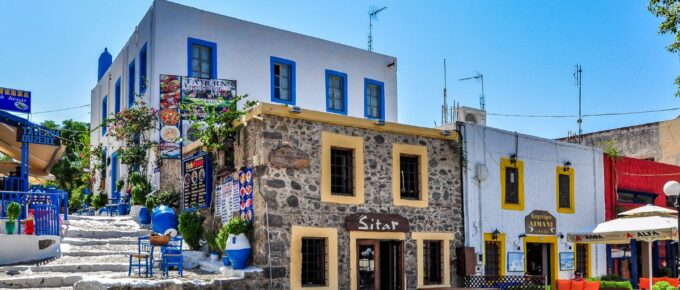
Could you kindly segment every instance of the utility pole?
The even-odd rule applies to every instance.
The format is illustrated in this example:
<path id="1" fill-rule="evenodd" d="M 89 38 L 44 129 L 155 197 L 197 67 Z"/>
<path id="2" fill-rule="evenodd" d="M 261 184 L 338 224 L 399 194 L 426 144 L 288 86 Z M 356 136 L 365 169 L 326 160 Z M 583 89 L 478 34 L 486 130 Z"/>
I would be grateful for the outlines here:
<path id="1" fill-rule="evenodd" d="M 574 77 L 576 82 L 576 86 L 578 87 L 578 121 L 577 119 L 578 127 L 578 135 L 579 143 L 581 138 L 582 132 L 582 78 L 582 67 L 579 63 L 575 67 Z"/>
<path id="2" fill-rule="evenodd" d="M 442 115 L 442 122 L 441 120 L 442 125 L 446 124 L 448 121 L 448 113 L 447 94 L 447 88 L 446 83 L 447 85 L 446 76 L 446 69 L 447 71 L 446 64 L 446 59 L 444 59 L 444 85 L 443 94 Z"/>
<path id="3" fill-rule="evenodd" d="M 368 50 L 372 52 L 372 22 L 374 18 L 377 20 L 377 14 L 386 9 L 387 8 L 386 6 L 379 9 L 373 9 L 369 10 L 369 25 L 368 44 Z"/>
<path id="4" fill-rule="evenodd" d="M 480 109 L 483 111 L 485 111 L 485 103 L 484 84 L 484 75 L 478 72 L 477 75 L 469 77 L 459 79 L 459 81 L 469 80 L 472 79 L 476 79 L 481 81 L 481 86 L 480 105 Z"/>

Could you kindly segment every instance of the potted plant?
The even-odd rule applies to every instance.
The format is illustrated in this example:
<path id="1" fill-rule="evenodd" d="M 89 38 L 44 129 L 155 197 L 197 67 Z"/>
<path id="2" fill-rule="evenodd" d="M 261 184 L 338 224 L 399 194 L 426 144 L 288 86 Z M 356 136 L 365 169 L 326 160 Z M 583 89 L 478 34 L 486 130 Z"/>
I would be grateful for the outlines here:
<path id="1" fill-rule="evenodd" d="M 222 253 L 222 250 L 217 241 L 218 232 L 212 229 L 210 229 L 205 233 L 204 237 L 207 242 L 208 248 L 209 246 L 210 261 L 215 262 L 217 261 Z"/>
<path id="2" fill-rule="evenodd" d="M 117 210 L 120 215 L 126 214 L 126 205 L 124 204 L 124 200 L 123 196 L 124 190 L 125 181 L 122 179 L 120 179 L 116 181 L 116 187 L 118 194 L 119 198 L 118 203 Z"/>
<path id="3" fill-rule="evenodd" d="M 151 187 L 149 183 L 146 179 L 140 172 L 134 172 L 130 175 L 128 184 L 131 189 L 131 205 L 130 216 L 134 219 L 138 221 L 143 224 L 148 224 L 150 221 L 150 215 L 149 211 L 145 208 L 146 202 L 146 195 L 150 193 Z"/>
<path id="4" fill-rule="evenodd" d="M 216 237 L 216 241 L 217 245 L 223 254 L 222 259 L 223 264 L 225 267 L 231 265 L 231 263 L 228 256 L 225 251 L 226 249 L 226 243 L 229 235 L 228 230 L 228 228 L 225 224 L 219 231 Z"/>
<path id="5" fill-rule="evenodd" d="M 14 234 L 16 227 L 16 221 L 19 216 L 21 212 L 21 207 L 19 203 L 15 202 L 11 202 L 8 206 L 6 210 L 6 213 L 8 220 L 5 224 L 5 226 L 6 234 L 10 235 Z"/>
<path id="6" fill-rule="evenodd" d="M 226 242 L 225 251 L 232 265 L 233 269 L 243 269 L 247 267 L 251 252 L 251 246 L 245 234 L 250 231 L 251 227 L 250 223 L 239 218 L 232 218 L 224 227 L 226 231 L 229 235 Z"/>

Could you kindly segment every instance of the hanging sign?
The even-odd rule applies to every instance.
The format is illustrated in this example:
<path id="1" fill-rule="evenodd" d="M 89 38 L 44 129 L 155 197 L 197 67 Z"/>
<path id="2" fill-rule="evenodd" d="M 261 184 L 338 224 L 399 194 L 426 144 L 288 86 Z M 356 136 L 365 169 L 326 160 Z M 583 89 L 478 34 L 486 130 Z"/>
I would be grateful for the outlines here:
<path id="1" fill-rule="evenodd" d="M 253 168 L 249 167 L 239 173 L 239 183 L 240 205 L 240 216 L 241 220 L 244 220 L 252 223 L 254 221 L 253 200 L 253 188 L 252 169 Z"/>
<path id="2" fill-rule="evenodd" d="M 26 91 L 6 88 L 0 87 L 0 109 L 4 110 L 17 112 L 24 113 L 31 113 L 31 91 Z"/>
<path id="3" fill-rule="evenodd" d="M 189 158 L 182 160 L 183 186 L 182 195 L 182 204 L 184 211 L 191 211 L 196 209 L 209 207 L 211 198 L 211 177 L 210 166 L 207 153 L 202 153 Z"/>
<path id="4" fill-rule="evenodd" d="M 525 234 L 550 235 L 556 235 L 556 219 L 549 212 L 541 210 L 535 210 L 525 217 Z"/>
<path id="5" fill-rule="evenodd" d="M 204 108 L 209 106 L 216 107 L 221 107 L 226 106 L 227 102 L 236 96 L 236 80 L 214 79 L 208 79 L 189 77 L 182 77 L 181 80 L 182 103 L 188 105 L 183 107 L 182 112 L 182 117 L 194 116 L 199 120 L 203 120 L 206 116 L 206 112 Z"/>
<path id="6" fill-rule="evenodd" d="M 374 213 L 357 213 L 347 216 L 345 219 L 345 226 L 348 231 L 368 231 L 391 232 L 409 232 L 409 223 L 407 219 L 400 215 L 396 214 Z"/>
<path id="7" fill-rule="evenodd" d="M 160 75 L 160 109 L 159 114 L 161 127 L 160 128 L 160 157 L 166 159 L 177 159 L 181 158 L 181 135 L 180 100 L 181 84 L 179 76 L 173 75 Z"/>
<path id="8" fill-rule="evenodd" d="M 61 146 L 60 131 L 58 130 L 52 130 L 34 126 L 18 126 L 16 129 L 16 142 L 26 143 L 47 145 L 54 146 Z"/>

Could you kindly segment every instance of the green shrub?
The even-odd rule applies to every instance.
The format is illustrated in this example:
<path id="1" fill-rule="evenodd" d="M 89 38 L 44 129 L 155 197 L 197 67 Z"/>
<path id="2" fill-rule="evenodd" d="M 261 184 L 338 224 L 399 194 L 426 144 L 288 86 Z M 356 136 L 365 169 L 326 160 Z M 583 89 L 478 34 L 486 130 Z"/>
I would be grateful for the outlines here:
<path id="1" fill-rule="evenodd" d="M 242 233 L 246 233 L 250 230 L 251 226 L 252 225 L 248 222 L 240 219 L 241 218 L 233 217 L 235 218 L 231 218 L 228 222 L 223 228 L 226 228 L 226 232 L 229 234 L 238 235 Z"/>
<path id="2" fill-rule="evenodd" d="M 675 287 L 671 285 L 670 284 L 669 282 L 665 281 L 661 281 L 656 283 L 652 286 L 652 290 L 675 290 Z"/>
<path id="3" fill-rule="evenodd" d="M 157 204 L 157 199 L 155 196 L 151 196 L 146 199 L 146 203 L 145 204 L 147 209 L 151 212 L 154 209 Z"/>
<path id="4" fill-rule="evenodd" d="M 179 206 L 179 202 L 180 194 L 177 192 L 173 192 L 165 191 L 158 195 L 157 198 L 157 204 L 165 205 L 169 207 L 177 207 Z"/>
<path id="5" fill-rule="evenodd" d="M 203 222 L 205 218 L 194 212 L 183 212 L 179 217 L 179 227 L 178 229 L 181 234 L 186 242 L 192 250 L 197 250 L 200 246 L 199 242 L 201 237 L 203 236 Z"/>
<path id="6" fill-rule="evenodd" d="M 123 192 L 124 190 L 125 181 L 121 178 L 116 181 L 116 188 L 118 192 Z"/>
<path id="7" fill-rule="evenodd" d="M 68 206 L 70 211 L 74 212 L 79 210 L 82 208 L 84 196 L 83 195 L 81 188 L 79 187 L 72 192 L 69 197 L 69 202 Z"/>
<path id="8" fill-rule="evenodd" d="M 19 216 L 21 212 L 21 206 L 19 203 L 15 202 L 11 202 L 7 207 L 6 212 L 7 217 L 10 222 L 12 222 L 16 221 Z"/>
<path id="9" fill-rule="evenodd" d="M 218 233 L 213 230 L 209 230 L 205 233 L 204 237 L 206 240 L 208 244 L 210 252 L 216 252 L 222 255 L 224 250 L 219 244 L 217 240 L 218 235 L 220 234 Z"/>
<path id="10" fill-rule="evenodd" d="M 226 243 L 228 239 L 229 234 L 227 225 L 225 224 L 219 231 L 216 237 L 216 243 L 219 249 L 224 253 L 226 248 Z"/>
<path id="11" fill-rule="evenodd" d="M 146 197 L 151 191 L 151 185 L 141 173 L 137 172 L 134 172 L 130 175 L 129 182 L 131 189 L 131 193 L 132 205 L 146 205 Z"/>
<path id="12" fill-rule="evenodd" d="M 92 198 L 92 206 L 96 208 L 97 209 L 99 209 L 106 206 L 108 202 L 108 197 L 106 194 L 102 193 L 100 194 L 92 194 L 94 195 Z"/>

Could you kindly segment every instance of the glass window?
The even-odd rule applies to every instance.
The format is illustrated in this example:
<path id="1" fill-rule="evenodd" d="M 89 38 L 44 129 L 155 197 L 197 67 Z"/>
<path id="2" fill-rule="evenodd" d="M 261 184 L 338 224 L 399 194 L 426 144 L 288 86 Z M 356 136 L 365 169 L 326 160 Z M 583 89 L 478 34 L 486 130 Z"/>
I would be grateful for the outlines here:
<path id="1" fill-rule="evenodd" d="M 500 255 L 500 241 L 485 241 L 485 251 L 484 256 L 485 262 L 484 260 L 485 274 L 487 276 L 497 276 L 501 275 L 500 270 L 501 265 L 500 264 L 501 260 Z"/>
<path id="2" fill-rule="evenodd" d="M 136 98 L 135 93 L 135 64 L 134 60 L 129 64 L 128 71 L 128 107 L 132 107 L 134 104 Z"/>
<path id="3" fill-rule="evenodd" d="M 416 200 L 420 198 L 420 191 L 419 178 L 420 174 L 419 169 L 419 164 L 420 160 L 419 156 L 409 155 L 405 155 L 401 154 L 400 157 L 400 173 L 401 199 L 409 199 Z"/>
<path id="4" fill-rule="evenodd" d="M 291 101 L 291 66 L 288 64 L 278 63 L 274 63 L 274 95 L 275 99 L 286 101 Z"/>
<path id="5" fill-rule="evenodd" d="M 197 44 L 192 44 L 192 60 L 191 69 L 192 77 L 205 78 L 212 78 L 212 62 L 213 64 L 212 56 L 213 54 L 212 49 L 213 48 Z"/>
<path id="6" fill-rule="evenodd" d="M 107 96 L 104 96 L 102 100 L 102 112 L 101 119 L 102 117 L 101 124 L 101 129 L 102 135 L 105 135 L 106 133 L 106 121 L 108 113 L 107 110 L 108 103 L 107 102 Z"/>
<path id="7" fill-rule="evenodd" d="M 339 113 L 346 113 L 345 105 L 347 100 L 346 99 L 346 74 L 328 70 L 326 72 L 326 88 L 327 90 L 326 95 L 328 99 L 327 102 L 327 107 L 328 111 Z"/>
<path id="8" fill-rule="evenodd" d="M 647 204 L 655 204 L 656 194 L 645 193 L 641 192 L 635 192 L 619 190 L 617 196 L 617 201 L 626 203 Z"/>
<path id="9" fill-rule="evenodd" d="M 571 188 L 570 190 L 571 176 L 568 174 L 559 174 L 559 181 L 558 179 L 559 185 L 558 184 L 559 190 L 559 207 L 562 208 L 571 208 L 571 199 L 570 194 Z"/>
<path id="10" fill-rule="evenodd" d="M 505 188 L 505 203 L 510 204 L 519 204 L 519 187 L 518 172 L 517 168 L 511 167 L 505 167 L 505 181 L 506 179 Z"/>
<path id="11" fill-rule="evenodd" d="M 302 259 L 301 282 L 302 286 L 304 287 L 327 286 L 327 264 L 326 238 L 302 238 Z"/>
<path id="12" fill-rule="evenodd" d="M 139 72 L 140 76 L 139 81 L 139 90 L 140 94 L 144 94 L 145 91 L 147 87 L 147 49 L 146 44 L 145 44 L 140 51 L 139 60 Z"/>
<path id="13" fill-rule="evenodd" d="M 351 196 L 354 195 L 353 180 L 353 157 L 354 153 L 352 149 L 332 147 L 331 150 L 331 194 L 336 195 L 347 195 Z"/>
<path id="14" fill-rule="evenodd" d="M 582 273 L 582 277 L 590 277 L 587 265 L 589 253 L 588 252 L 589 249 L 587 244 L 577 244 L 576 247 L 576 271 L 580 271 Z"/>
<path id="15" fill-rule="evenodd" d="M 367 103 L 367 117 L 372 118 L 382 118 L 381 110 L 382 106 L 382 86 L 372 83 L 368 83 L 366 87 Z"/>
<path id="16" fill-rule="evenodd" d="M 119 77 L 115 84 L 114 95 L 115 93 L 115 112 L 116 114 L 121 111 L 120 110 L 121 89 L 121 81 Z"/>
<path id="17" fill-rule="evenodd" d="M 423 264 L 424 268 L 423 271 L 424 285 L 437 285 L 442 284 L 443 278 L 442 244 L 442 241 L 438 240 L 424 240 L 423 243 Z"/>

